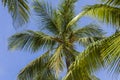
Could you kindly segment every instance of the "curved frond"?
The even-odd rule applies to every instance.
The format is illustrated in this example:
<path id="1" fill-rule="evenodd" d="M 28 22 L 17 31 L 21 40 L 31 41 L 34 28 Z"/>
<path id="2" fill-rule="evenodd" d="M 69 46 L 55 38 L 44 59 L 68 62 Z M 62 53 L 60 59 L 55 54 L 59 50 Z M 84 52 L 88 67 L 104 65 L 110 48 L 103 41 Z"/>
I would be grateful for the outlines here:
<path id="1" fill-rule="evenodd" d="M 49 66 L 55 70 L 56 72 L 56 76 L 58 76 L 59 72 L 63 70 L 63 66 L 64 66 L 63 62 L 62 58 L 63 60 L 62 56 L 63 58 L 63 52 L 62 54 L 63 46 L 64 45 L 60 45 L 55 51 L 51 58 L 50 59 L 49 63 L 51 64 Z"/>
<path id="2" fill-rule="evenodd" d="M 82 37 L 84 38 L 79 38 L 77 41 L 82 45 L 85 47 L 86 47 L 92 43 L 93 43 L 97 41 L 105 38 L 106 37 Z"/>
<path id="3" fill-rule="evenodd" d="M 54 40 L 51 36 L 47 35 L 44 33 L 37 31 L 33 31 L 29 30 L 27 31 L 22 33 L 18 33 L 14 35 L 9 38 L 9 49 L 14 49 L 12 50 L 17 49 L 32 50 L 33 52 L 37 51 L 42 48 L 44 48 L 49 49 L 55 45 L 55 41 Z"/>
<path id="4" fill-rule="evenodd" d="M 94 5 L 88 6 L 84 9 L 82 10 L 85 11 L 86 11 L 86 15 L 88 15 L 96 18 L 102 21 L 107 23 L 108 25 L 108 23 L 116 27 L 119 27 L 120 25 L 120 17 L 119 19 L 120 15 L 120 9 L 116 7 L 114 7 L 104 4 L 96 4 Z"/>
<path id="5" fill-rule="evenodd" d="M 59 10 L 63 19 L 62 18 L 63 26 L 64 31 L 67 27 L 67 24 L 71 21 L 74 16 L 74 6 L 75 2 L 79 1 L 77 0 L 63 0 L 63 1 L 60 6 Z"/>
<path id="6" fill-rule="evenodd" d="M 102 21 L 107 23 L 108 25 L 108 23 L 116 27 L 116 26 L 119 27 L 120 25 L 120 17 L 119 19 L 120 15 L 120 9 L 116 7 L 111 6 L 106 4 L 94 4 L 96 5 L 91 5 L 90 7 L 90 5 L 83 9 L 84 10 L 75 17 L 68 23 L 67 27 L 69 27 L 74 24 L 82 17 L 86 15 L 87 15 L 97 18 Z"/>
<path id="7" fill-rule="evenodd" d="M 106 33 L 96 25 L 94 24 L 90 24 L 88 25 L 87 25 L 75 31 L 74 32 L 73 34 L 78 37 L 82 38 L 87 37 L 101 37 Z"/>
<path id="8" fill-rule="evenodd" d="M 115 6 L 120 6 L 120 1 L 118 0 L 101 0 L 107 4 Z"/>
<path id="9" fill-rule="evenodd" d="M 120 32 L 118 33 L 117 33 L 110 37 L 103 40 L 98 41 L 92 44 L 88 47 L 87 48 L 87 49 L 78 56 L 73 64 L 70 66 L 69 71 L 66 77 L 65 76 L 65 80 L 74 79 L 75 77 L 80 78 L 81 76 L 81 75 L 80 71 L 83 70 L 84 70 L 86 75 L 86 73 L 89 74 L 90 74 L 103 66 L 108 66 L 106 67 L 110 66 L 110 69 L 108 69 L 114 73 L 119 74 L 120 70 L 120 49 L 119 51 L 120 45 L 119 47 L 120 43 Z M 83 79 L 78 79 L 81 80 L 85 80 Z M 84 77 L 83 75 L 82 77 Z M 77 80 L 76 78 L 75 80 Z"/>
<path id="10" fill-rule="evenodd" d="M 82 17 L 86 14 L 86 11 L 84 11 L 80 13 L 72 19 L 71 18 L 71 22 L 70 20 L 68 24 L 67 23 L 67 28 L 71 27 L 73 25 Z"/>
<path id="11" fill-rule="evenodd" d="M 104 36 L 105 32 L 96 25 L 94 24 L 91 24 L 87 25 L 75 31 L 73 32 L 75 33 L 73 33 L 76 38 L 75 41 L 78 42 L 85 47 L 94 42 L 98 40 L 104 39 L 105 37 Z"/>
<path id="12" fill-rule="evenodd" d="M 15 27 L 20 26 L 28 22 L 29 18 L 29 10 L 28 1 L 26 0 L 2 0 L 3 5 L 8 8 L 8 10 L 11 14 L 13 19 L 14 25 Z"/>
<path id="13" fill-rule="evenodd" d="M 51 56 L 50 57 L 49 51 L 45 53 L 40 57 L 36 59 L 29 64 L 23 69 L 21 71 L 18 76 L 18 80 L 56 80 L 55 74 L 54 74 L 53 70 L 50 69 L 47 65 L 49 60 Z"/>
<path id="14" fill-rule="evenodd" d="M 86 48 L 88 49 L 83 52 L 79 54 L 79 57 L 78 55 L 75 61 L 76 62 L 73 62 L 69 68 L 69 70 L 67 74 L 68 75 L 66 75 L 64 80 L 92 80 L 91 75 L 93 75 L 92 72 L 93 72 L 102 66 L 102 63 L 100 59 L 100 54 L 98 52 L 101 50 L 96 50 L 96 49 L 99 45 L 95 46 L 93 48 L 93 46 Z"/>
<path id="15" fill-rule="evenodd" d="M 56 18 L 54 14 L 55 10 L 53 10 L 52 6 L 43 2 L 38 2 L 40 1 L 36 0 L 33 2 L 33 7 L 35 12 L 38 18 L 39 17 L 41 18 L 38 20 L 41 20 L 41 25 L 42 23 L 43 28 L 54 34 L 54 35 L 59 34 L 59 28 L 55 22 L 55 19 L 53 18 Z"/>

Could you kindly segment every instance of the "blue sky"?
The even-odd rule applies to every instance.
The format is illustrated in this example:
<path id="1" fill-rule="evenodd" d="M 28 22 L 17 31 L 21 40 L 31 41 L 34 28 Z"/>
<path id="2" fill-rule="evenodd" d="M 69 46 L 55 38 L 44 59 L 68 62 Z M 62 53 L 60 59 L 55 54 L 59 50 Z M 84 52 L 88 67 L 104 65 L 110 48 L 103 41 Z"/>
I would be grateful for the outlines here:
<path id="1" fill-rule="evenodd" d="M 1 1 L 0 4 L 0 22 L 1 26 L 0 33 L 0 80 L 16 80 L 17 75 L 22 68 L 24 67 L 30 62 L 37 57 L 43 52 L 41 51 L 36 54 L 30 54 L 30 52 L 24 51 L 9 51 L 8 48 L 8 38 L 13 34 L 17 32 L 13 27 L 12 24 L 12 20 L 10 14 L 8 14 L 7 9 L 2 6 Z M 102 69 L 102 70 L 99 71 L 101 72 L 96 73 L 98 77 L 100 77 L 101 80 L 112 80 L 110 76 L 106 71 Z M 78 4 L 77 2 L 77 8 L 78 6 L 80 7 L 75 10 L 77 10 L 76 14 L 77 13 L 81 10 L 81 7 L 87 4 L 91 4 L 95 3 L 95 0 L 80 0 Z M 93 22 L 91 23 L 96 22 L 96 23 L 99 21 L 91 20 L 91 18 L 90 18 L 85 17 L 80 20 L 81 23 L 79 24 L 83 25 L 87 23 Z M 103 25 L 101 21 L 99 24 L 103 27 L 104 27 L 103 29 L 109 33 L 106 35 L 109 35 L 113 33 L 114 31 L 109 27 L 107 27 L 104 23 Z M 33 19 L 30 21 L 32 22 L 25 26 L 31 27 L 29 28 L 32 29 L 36 29 L 34 28 L 35 22 L 34 24 L 35 20 L 34 22 L 35 19 Z M 53 2 L 53 0 L 48 0 L 55 4 L 59 0 L 57 0 Z"/>

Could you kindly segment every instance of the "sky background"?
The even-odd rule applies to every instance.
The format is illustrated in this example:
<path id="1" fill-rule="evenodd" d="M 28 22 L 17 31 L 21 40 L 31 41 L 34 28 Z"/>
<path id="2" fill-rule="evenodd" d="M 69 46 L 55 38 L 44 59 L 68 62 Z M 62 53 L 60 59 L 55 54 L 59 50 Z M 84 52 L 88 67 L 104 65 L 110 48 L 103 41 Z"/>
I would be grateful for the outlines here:
<path id="1" fill-rule="evenodd" d="M 8 50 L 8 38 L 12 35 L 17 32 L 13 27 L 12 23 L 12 19 L 6 8 L 3 7 L 0 1 L 0 28 L 1 26 L 0 33 L 0 80 L 15 80 L 17 79 L 17 75 L 22 68 L 23 68 L 30 62 L 42 54 L 42 51 L 40 51 L 36 54 L 32 54 L 28 51 L 12 51 Z M 85 5 L 90 4 L 92 4 L 96 3 L 96 0 L 79 0 L 79 2 L 75 5 L 77 5 L 75 10 L 76 12 L 76 14 L 80 12 L 82 7 Z M 109 76 L 106 70 L 102 69 L 100 71 L 95 74 L 102 80 L 112 80 L 110 74 Z M 83 18 L 79 21 L 81 26 L 85 25 L 89 23 L 95 23 L 99 22 L 94 19 L 88 18 L 89 17 L 85 17 Z M 103 29 L 107 32 L 109 32 L 105 35 L 110 35 L 115 31 L 113 30 L 112 29 L 112 28 L 106 26 L 106 25 L 101 22 L 97 23 L 104 28 Z M 35 19 L 33 16 L 31 20 L 26 26 L 28 26 L 27 28 L 36 30 L 38 28 L 34 25 L 36 25 L 35 20 Z M 49 2 L 53 2 L 51 3 L 55 5 L 53 6 L 57 6 L 58 2 L 58 0 L 54 1 L 56 0 L 49 0 Z"/>

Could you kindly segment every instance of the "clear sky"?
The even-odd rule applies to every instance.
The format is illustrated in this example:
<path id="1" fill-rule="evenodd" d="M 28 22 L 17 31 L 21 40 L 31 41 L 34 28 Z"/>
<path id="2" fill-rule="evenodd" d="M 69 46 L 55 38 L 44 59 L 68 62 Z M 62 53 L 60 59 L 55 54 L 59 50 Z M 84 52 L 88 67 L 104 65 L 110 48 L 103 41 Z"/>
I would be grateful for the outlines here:
<path id="1" fill-rule="evenodd" d="M 8 48 L 8 39 L 12 34 L 16 33 L 16 31 L 13 27 L 12 24 L 12 20 L 10 14 L 8 14 L 7 9 L 2 6 L 1 1 L 0 4 L 0 28 L 1 26 L 0 31 L 0 80 L 16 80 L 17 75 L 22 68 L 34 59 L 39 56 L 42 52 L 43 51 L 41 51 L 36 54 L 30 54 L 30 52 L 24 51 L 9 51 Z M 95 0 L 80 0 L 78 4 L 77 2 L 77 7 L 79 8 L 76 8 L 77 14 L 81 9 L 81 7 L 87 4 L 91 4 L 95 3 Z M 96 73 L 98 77 L 102 80 L 112 80 L 111 78 L 105 70 L 99 70 L 101 71 Z M 94 22 L 98 22 L 94 20 L 91 20 L 91 18 L 87 18 L 85 17 L 80 20 L 81 23 L 79 24 L 83 25 L 87 23 Z M 98 23 L 103 27 L 104 27 L 103 29 L 109 33 L 106 35 L 109 35 L 114 32 L 111 28 L 106 27 L 106 25 L 101 23 Z M 32 21 L 35 19 L 31 20 L 32 23 L 28 23 L 30 24 L 26 25 L 32 29 L 35 29 L 34 26 L 35 28 L 34 24 L 35 26 L 34 22 L 36 21 Z M 54 1 L 56 0 L 48 0 L 55 4 L 57 4 L 56 2 L 59 0 Z"/>

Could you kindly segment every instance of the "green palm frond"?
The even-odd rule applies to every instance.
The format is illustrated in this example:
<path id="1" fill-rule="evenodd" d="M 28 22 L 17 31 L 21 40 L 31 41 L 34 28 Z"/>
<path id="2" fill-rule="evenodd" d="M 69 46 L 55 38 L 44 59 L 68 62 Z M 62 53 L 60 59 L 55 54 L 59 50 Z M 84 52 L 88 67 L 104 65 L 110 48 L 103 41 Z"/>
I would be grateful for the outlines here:
<path id="1" fill-rule="evenodd" d="M 101 0 L 107 4 L 115 6 L 120 6 L 120 1 L 118 0 Z"/>
<path id="2" fill-rule="evenodd" d="M 84 70 L 86 69 L 82 67 L 78 68 L 80 69 L 76 68 L 77 71 L 74 71 L 74 69 L 71 71 L 69 71 L 63 80 L 92 80 L 92 77 L 91 79 L 90 74 L 88 74 L 86 70 Z M 79 73 L 79 77 L 78 75 Z M 82 63 L 82 65 L 83 65 L 83 64 Z M 73 73 L 74 73 L 74 74 L 73 75 Z M 75 78 L 75 76 L 76 76 L 76 77 Z"/>
<path id="3" fill-rule="evenodd" d="M 63 28 L 66 29 L 67 27 L 67 23 L 68 25 L 69 21 L 71 21 L 74 16 L 74 5 L 76 1 L 77 3 L 77 0 L 63 0 L 63 1 L 60 6 L 59 10 L 62 16 Z"/>
<path id="4" fill-rule="evenodd" d="M 40 57 L 36 59 L 29 64 L 23 69 L 21 71 L 18 76 L 18 80 L 56 80 L 55 74 L 54 74 L 52 69 L 50 69 L 47 65 L 49 60 L 51 56 L 50 55 L 48 50 L 46 53 L 45 53 Z"/>
<path id="5" fill-rule="evenodd" d="M 42 48 L 46 48 L 49 49 L 55 45 L 55 43 L 54 39 L 50 36 L 44 33 L 35 31 L 28 30 L 28 31 L 22 33 L 18 33 L 14 35 L 9 38 L 9 49 L 14 49 L 12 50 L 17 49 L 32 50 L 33 52 L 37 51 Z"/>
<path id="6" fill-rule="evenodd" d="M 100 59 L 100 56 L 98 52 L 101 50 L 96 50 L 96 47 L 100 46 L 98 45 L 96 46 L 93 47 L 93 46 L 87 48 L 87 50 L 83 51 L 85 52 L 80 53 L 78 57 L 76 58 L 75 62 L 73 62 L 69 68 L 67 75 L 66 75 L 64 80 L 92 80 L 91 75 L 94 75 L 91 73 L 97 70 L 97 69 L 101 67 L 102 63 Z"/>
<path id="7" fill-rule="evenodd" d="M 82 10 L 85 11 L 86 11 L 86 15 L 88 15 L 96 18 L 103 21 L 104 23 L 105 21 L 108 25 L 108 23 L 116 27 L 119 27 L 120 25 L 120 21 L 119 23 L 120 19 L 119 16 L 120 18 L 120 9 L 116 7 L 114 7 L 104 4 L 96 4 L 94 5 L 88 6 L 84 9 Z"/>
<path id="8" fill-rule="evenodd" d="M 51 58 L 50 59 L 50 63 L 49 61 L 50 65 L 48 65 L 56 71 L 56 76 L 58 76 L 59 72 L 62 71 L 64 66 L 62 58 L 63 56 L 63 51 L 62 53 L 63 47 L 63 45 L 60 45 L 55 51 Z"/>
<path id="9" fill-rule="evenodd" d="M 33 7 L 35 12 L 37 16 L 37 17 L 41 17 L 38 19 L 41 20 L 42 27 L 55 35 L 58 34 L 59 34 L 59 28 L 55 22 L 56 20 L 55 21 L 56 17 L 54 15 L 55 10 L 53 10 L 52 6 L 48 4 L 47 4 L 44 2 L 40 2 L 36 0 L 33 2 Z"/>
<path id="10" fill-rule="evenodd" d="M 15 27 L 18 26 L 20 26 L 28 22 L 29 18 L 29 10 L 30 10 L 28 5 L 28 1 L 26 0 L 2 0 L 3 5 L 6 7 L 8 7 L 8 11 L 11 13 L 13 20 L 13 21 L 15 25 Z"/>
<path id="11" fill-rule="evenodd" d="M 95 71 L 101 67 L 105 66 L 109 67 L 107 66 L 111 67 L 108 69 L 113 72 L 111 73 L 114 73 L 119 74 L 120 70 L 120 53 L 119 55 L 120 51 L 119 49 L 120 47 L 120 32 L 116 34 L 114 34 L 114 35 L 110 37 L 96 42 L 92 44 L 88 47 L 87 48 L 87 49 L 78 56 L 73 64 L 70 66 L 69 71 L 65 79 L 66 80 L 72 79 L 74 80 L 75 77 L 79 78 L 80 76 L 81 78 L 81 72 L 80 74 L 81 69 L 85 71 L 85 73 L 90 74 Z M 85 79 L 81 79 L 79 80 L 83 80 Z M 77 80 L 76 78 L 75 80 Z"/>
<path id="12" fill-rule="evenodd" d="M 82 38 L 83 37 L 89 37 L 87 36 L 92 37 L 100 37 L 101 36 L 102 37 L 105 33 L 103 30 L 96 25 L 94 24 L 91 24 L 87 25 L 75 31 L 74 32 L 73 34 L 78 37 Z"/>
<path id="13" fill-rule="evenodd" d="M 83 11 L 80 13 L 72 19 L 71 18 L 71 22 L 70 20 L 68 24 L 67 23 L 67 28 L 71 27 L 73 25 L 82 17 L 86 14 L 86 11 Z"/>
<path id="14" fill-rule="evenodd" d="M 105 38 L 106 37 L 82 37 L 84 38 L 79 38 L 77 41 L 82 45 L 85 47 L 86 47 L 92 43 L 93 43 L 97 41 Z"/>
<path id="15" fill-rule="evenodd" d="M 120 18 L 120 9 L 116 7 L 111 6 L 106 4 L 94 4 L 96 5 L 91 5 L 90 7 L 90 5 L 84 8 L 82 12 L 80 13 L 75 17 L 68 23 L 67 27 L 69 27 L 74 24 L 82 17 L 86 15 L 88 15 L 96 18 L 102 21 L 107 23 L 108 25 L 108 23 L 116 27 L 119 27 L 120 25 L 120 21 L 119 23 L 120 19 L 119 16 Z"/>
<path id="16" fill-rule="evenodd" d="M 44 70 L 44 75 L 42 76 L 41 77 L 42 73 L 40 72 L 37 74 L 36 75 L 34 79 L 32 80 L 59 80 L 56 76 L 53 71 L 51 73 L 50 70 L 45 69 L 47 70 L 45 72 Z M 47 75 L 46 76 L 46 74 L 47 74 Z"/>

